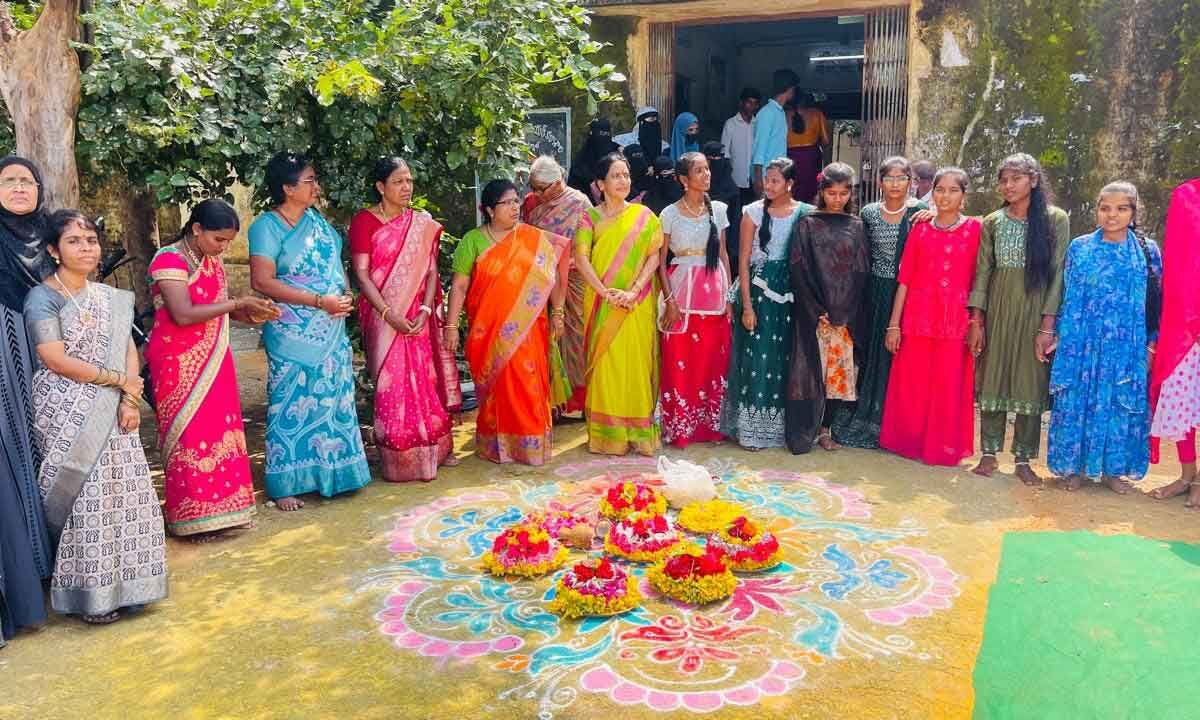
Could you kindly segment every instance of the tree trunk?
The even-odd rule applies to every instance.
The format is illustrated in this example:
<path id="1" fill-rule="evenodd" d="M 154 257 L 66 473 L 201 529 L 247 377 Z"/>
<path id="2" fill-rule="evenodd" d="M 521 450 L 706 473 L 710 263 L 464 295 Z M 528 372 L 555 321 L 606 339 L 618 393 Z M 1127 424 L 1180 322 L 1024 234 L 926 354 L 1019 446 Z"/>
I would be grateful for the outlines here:
<path id="1" fill-rule="evenodd" d="M 122 245 L 134 260 L 129 266 L 132 284 L 138 309 L 150 307 L 151 299 L 147 276 L 148 266 L 159 247 L 159 230 L 155 194 L 147 188 L 131 189 L 122 195 Z"/>
<path id="2" fill-rule="evenodd" d="M 79 0 L 47 0 L 38 19 L 29 31 L 15 31 L 8 3 L 0 3 L 0 92 L 13 121 L 17 153 L 34 162 L 43 175 L 43 197 L 47 208 L 76 207 L 79 201 L 79 184 L 74 147 L 76 118 L 80 102 L 80 72 L 78 56 L 69 43 L 77 37 Z"/>

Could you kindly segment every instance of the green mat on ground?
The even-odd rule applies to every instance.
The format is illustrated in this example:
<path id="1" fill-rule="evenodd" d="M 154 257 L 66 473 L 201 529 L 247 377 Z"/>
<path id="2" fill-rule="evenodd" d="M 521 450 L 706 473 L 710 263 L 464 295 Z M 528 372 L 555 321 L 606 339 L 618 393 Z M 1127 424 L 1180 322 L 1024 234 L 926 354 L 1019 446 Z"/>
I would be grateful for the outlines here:
<path id="1" fill-rule="evenodd" d="M 1129 718 L 1168 720 L 1200 717 L 1200 696 L 1196 691 L 1200 673 L 1200 546 L 1149 540 L 1133 536 L 1102 536 L 1086 532 L 1005 534 L 997 580 L 990 591 L 983 642 L 974 672 L 975 720 L 1037 719 L 1042 720 L 1075 720 Z"/>

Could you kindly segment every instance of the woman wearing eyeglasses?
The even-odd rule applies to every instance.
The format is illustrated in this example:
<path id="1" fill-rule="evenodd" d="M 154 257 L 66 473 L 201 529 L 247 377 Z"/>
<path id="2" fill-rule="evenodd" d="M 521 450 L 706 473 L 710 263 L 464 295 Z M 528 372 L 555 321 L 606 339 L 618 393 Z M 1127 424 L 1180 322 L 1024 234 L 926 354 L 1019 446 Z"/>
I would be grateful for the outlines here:
<path id="1" fill-rule="evenodd" d="M 885 401 L 893 355 L 885 348 L 885 332 L 888 327 L 897 288 L 897 278 L 900 259 L 914 223 L 930 217 L 926 204 L 908 197 L 913 175 L 909 160 L 900 155 L 884 159 L 877 172 L 882 201 L 865 205 L 859 214 L 865 226 L 871 254 L 871 271 L 867 286 L 866 309 L 868 320 L 862 342 L 863 362 L 857 378 L 857 403 L 842 406 L 834 418 L 832 428 L 833 437 L 837 443 L 851 447 L 873 449 L 878 447 Z"/>
<path id="2" fill-rule="evenodd" d="M 371 480 L 356 412 L 353 358 L 344 320 L 354 309 L 341 259 L 343 239 L 313 206 L 321 193 L 314 168 L 305 156 L 282 151 L 267 163 L 266 181 L 274 208 L 258 217 L 249 228 L 251 287 L 277 303 L 282 315 L 265 325 L 264 340 L 268 357 L 268 404 L 266 443 L 266 490 L 281 511 L 299 510 L 304 504 L 299 495 L 316 492 L 326 497 L 358 489 Z"/>
<path id="3" fill-rule="evenodd" d="M 45 232 L 48 227 L 36 166 L 22 158 L 11 156 L 0 159 L 0 271 L 4 279 L 0 284 L 0 376 L 0 432 L 5 450 L 0 456 L 0 647 L 20 627 L 38 626 L 47 619 L 40 579 L 50 576 L 52 559 L 36 477 L 36 463 L 31 442 L 31 378 L 33 363 L 22 316 L 25 297 L 51 270 L 45 249 Z"/>
<path id="4" fill-rule="evenodd" d="M 453 276 L 444 342 L 448 350 L 456 351 L 460 343 L 459 320 L 465 305 L 468 322 L 464 353 L 469 364 L 479 402 L 476 424 L 476 454 L 493 462 L 541 465 L 551 459 L 552 441 L 551 430 L 550 343 L 562 337 L 565 326 L 565 300 L 569 267 L 569 239 L 519 222 L 520 201 L 516 187 L 507 179 L 491 180 L 481 191 L 481 210 L 486 222 L 461 238 L 452 261 Z M 551 308 L 547 319 L 547 302 Z"/>

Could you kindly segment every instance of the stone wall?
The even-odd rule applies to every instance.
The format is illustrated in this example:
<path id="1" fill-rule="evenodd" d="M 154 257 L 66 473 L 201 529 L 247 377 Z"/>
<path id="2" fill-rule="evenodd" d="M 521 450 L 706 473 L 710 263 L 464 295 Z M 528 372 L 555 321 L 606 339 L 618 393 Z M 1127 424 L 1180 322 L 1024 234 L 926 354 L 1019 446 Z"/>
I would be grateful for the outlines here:
<path id="1" fill-rule="evenodd" d="M 1109 180 L 1132 180 L 1142 190 L 1141 224 L 1153 234 L 1160 235 L 1166 200 L 1175 184 L 1200 174 L 1200 0 L 914 0 L 911 25 L 908 154 L 945 164 L 960 163 L 970 172 L 975 190 L 969 202 L 972 212 L 984 212 L 1000 204 L 994 189 L 996 167 L 1007 153 L 1027 151 L 1044 163 L 1060 205 L 1071 212 L 1074 232 L 1091 230 L 1096 192 Z M 740 16 L 742 0 L 707 0 L 614 8 L 627 3 L 592 0 L 584 3 L 611 14 L 593 17 L 593 35 L 612 44 L 603 54 L 634 82 L 645 59 L 637 33 L 645 30 L 647 19 L 696 21 Z M 771 5 L 770 12 L 818 12 L 822 2 L 781 0 Z M 625 107 L 608 107 L 605 112 L 626 121 L 633 102 Z M 576 102 L 577 140 L 587 116 Z M 865 9 L 873 3 L 856 0 L 842 4 Z M 628 100 L 630 86 L 621 88 Z M 628 126 L 615 121 L 618 131 Z"/>
<path id="2" fill-rule="evenodd" d="M 1181 181 L 1200 174 L 1200 4 L 1194 0 L 929 0 L 915 4 L 910 142 L 910 154 L 963 165 L 971 174 L 976 190 L 970 205 L 978 213 L 999 205 L 994 189 L 996 168 L 1004 155 L 1021 150 L 1039 158 L 1049 173 L 1060 205 L 1072 213 L 1072 230 L 1079 233 L 1092 229 L 1095 195 L 1107 181 L 1126 178 L 1141 188 L 1141 224 L 1154 234 L 1160 233 L 1169 191 Z"/>

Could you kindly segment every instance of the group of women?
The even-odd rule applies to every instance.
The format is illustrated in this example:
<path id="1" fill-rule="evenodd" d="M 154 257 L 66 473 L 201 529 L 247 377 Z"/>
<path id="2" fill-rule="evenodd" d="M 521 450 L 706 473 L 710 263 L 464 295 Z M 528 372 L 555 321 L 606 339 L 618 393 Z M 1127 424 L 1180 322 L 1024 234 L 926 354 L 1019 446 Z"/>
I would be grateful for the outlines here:
<path id="1" fill-rule="evenodd" d="M 1200 421 L 1200 313 L 1187 279 L 1195 269 L 1195 187 L 1183 185 L 1172 204 L 1165 267 L 1157 245 L 1137 231 L 1138 190 L 1128 183 L 1111 183 L 1097 196 L 1097 231 L 1070 240 L 1067 214 L 1054 205 L 1038 161 L 1023 153 L 1005 159 L 996 175 L 1004 206 L 981 219 L 963 214 L 969 179 L 960 168 L 942 168 L 934 178 L 930 206 L 912 198 L 913 170 L 904 157 L 887 158 L 878 170 L 882 201 L 855 210 L 853 169 L 836 162 L 819 173 L 813 205 L 794 199 L 795 162 L 781 157 L 766 167 L 763 198 L 745 208 L 735 269 L 726 254 L 727 208 L 708 196 L 711 176 L 705 154 L 685 151 L 674 168 L 682 195 L 658 213 L 630 201 L 630 163 L 618 152 L 594 162 L 599 204 L 564 185 L 559 169 L 542 157 L 528 207 L 573 192 L 570 209 L 544 230 L 562 235 L 575 215 L 573 265 L 567 271 L 556 242 L 546 240 L 546 263 L 557 264 L 559 281 L 547 276 L 530 298 L 551 297 L 558 283 L 585 285 L 578 309 L 550 303 L 551 334 L 524 335 L 549 362 L 549 379 L 489 398 L 501 407 L 538 407 L 538 419 L 526 436 L 540 443 L 549 431 L 556 374 L 556 357 L 585 370 L 573 381 L 571 397 L 582 401 L 591 451 L 655 453 L 661 441 L 678 447 L 730 438 L 749 450 L 785 446 L 795 453 L 842 447 L 882 448 L 932 465 L 955 465 L 975 453 L 974 410 L 980 406 L 982 458 L 973 471 L 989 477 L 997 470 L 1011 412 L 1016 475 L 1028 485 L 1043 483 L 1029 463 L 1040 454 L 1042 414 L 1052 409 L 1047 463 L 1068 491 L 1094 480 L 1124 495 L 1147 470 L 1153 435 L 1179 441 L 1182 476 L 1154 496 L 1189 494 L 1189 506 L 1200 504 L 1191 431 Z M 513 214 L 489 234 L 497 248 L 518 233 L 521 223 Z M 583 338 L 570 341 L 554 321 L 564 311 L 577 318 Z M 489 202 L 518 201 L 515 189 L 498 181 L 507 194 L 485 193 L 491 229 L 497 215 Z M 473 288 L 476 278 L 462 264 L 455 282 Z M 486 318 L 489 323 L 522 327 L 516 318 Z M 1169 336 L 1171 355 L 1154 354 Z"/>
<path id="2" fill-rule="evenodd" d="M 220 199 L 198 203 L 176 241 L 160 250 L 149 265 L 156 319 L 145 354 L 150 368 L 164 467 L 165 512 L 160 507 L 138 435 L 142 391 L 130 293 L 88 280 L 101 260 L 97 227 L 77 210 L 44 211 L 38 168 L 19 157 L 0 159 L 0 258 L 7 281 L 0 295 L 5 340 L 0 505 L 0 614 L 4 637 L 45 620 L 44 580 L 54 609 L 103 624 L 167 595 L 166 534 L 201 537 L 251 524 L 255 506 L 229 333 L 230 320 L 263 325 L 268 364 L 266 491 L 281 510 L 299 510 L 304 494 L 336 495 L 371 481 L 357 416 L 353 360 L 345 320 L 357 310 L 375 386 L 374 435 L 387 481 L 432 480 L 441 465 L 453 464 L 451 421 L 463 403 L 455 357 L 461 343 L 479 399 L 475 452 L 493 462 L 547 463 L 555 415 L 582 411 L 592 452 L 654 454 L 661 446 L 732 439 L 745 448 L 881 447 L 930 464 L 954 465 L 974 453 L 973 405 L 981 406 L 982 475 L 995 472 L 1010 411 L 1018 415 L 1012 449 L 1021 480 L 1040 484 L 1029 463 L 1039 452 L 1041 414 L 1052 406 L 1048 464 L 1069 491 L 1092 479 L 1124 494 L 1158 451 L 1150 436 L 1177 441 L 1182 475 L 1154 496 L 1188 495 L 1188 506 L 1200 506 L 1193 437 L 1200 420 L 1200 308 L 1193 285 L 1199 273 L 1200 179 L 1177 189 L 1169 214 L 1164 256 L 1136 230 L 1138 191 L 1127 183 L 1111 183 L 1098 195 L 1096 232 L 1068 241 L 1066 214 L 1051 204 L 1045 177 L 1032 156 L 1012 155 L 998 169 L 1004 207 L 980 220 L 962 214 L 968 176 L 954 167 L 936 173 L 930 208 L 910 198 L 911 167 L 903 157 L 888 158 L 878 171 L 883 201 L 855 210 L 853 170 L 836 162 L 820 173 L 813 205 L 794 198 L 795 162 L 783 156 L 764 168 L 764 197 L 744 210 L 736 260 L 727 257 L 727 207 L 709 196 L 712 177 L 706 154 L 689 150 L 674 165 L 680 196 L 658 213 L 629 199 L 634 181 L 624 154 L 611 152 L 594 161 L 599 204 L 571 186 L 550 157 L 534 162 L 527 199 L 508 180 L 493 180 L 480 193 L 484 223 L 457 243 L 449 297 L 444 302 L 436 262 L 443 227 L 413 205 L 413 174 L 403 159 L 383 158 L 373 169 L 374 204 L 355 215 L 349 231 L 351 266 L 360 292 L 356 306 L 342 262 L 342 236 L 313 208 L 321 192 L 313 163 L 292 152 L 272 157 L 265 176 L 273 207 L 249 227 L 252 296 L 230 298 L 220 256 L 239 231 L 238 214 Z"/>

